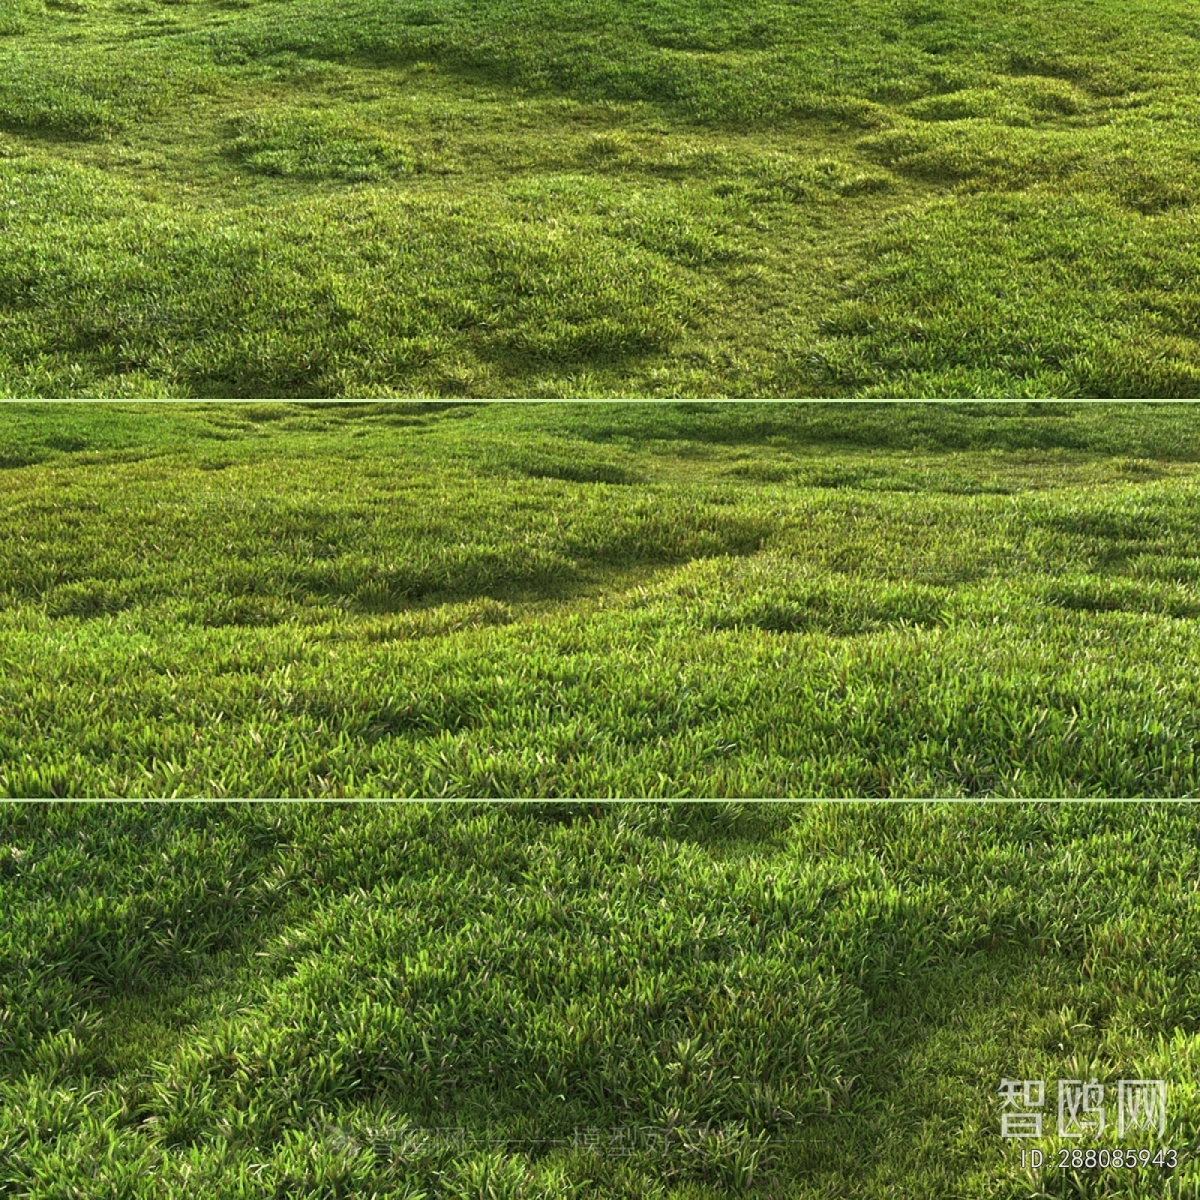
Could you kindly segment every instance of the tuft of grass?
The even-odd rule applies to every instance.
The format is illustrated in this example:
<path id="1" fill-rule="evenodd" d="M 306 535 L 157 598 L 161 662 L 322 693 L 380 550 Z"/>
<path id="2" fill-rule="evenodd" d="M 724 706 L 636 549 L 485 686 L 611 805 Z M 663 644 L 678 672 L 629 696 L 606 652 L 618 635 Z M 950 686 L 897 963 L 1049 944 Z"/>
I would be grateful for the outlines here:
<path id="1" fill-rule="evenodd" d="M 875 258 L 824 324 L 825 337 L 811 362 L 819 377 L 869 395 L 890 395 L 900 379 L 907 394 L 976 397 L 1001 391 L 1014 396 L 1191 397 L 1197 390 L 1200 368 L 1187 334 L 1194 301 L 1175 285 L 1185 257 L 1191 217 L 1165 215 L 1149 223 L 1102 198 L 1066 204 L 1041 197 L 975 196 L 898 222 L 875 239 Z M 996 268 L 981 272 L 976 265 L 984 257 Z M 1061 296 L 1062 304 L 1045 305 L 1051 295 Z M 1085 278 L 1083 306 L 1077 290 Z"/>
<path id="2" fill-rule="evenodd" d="M 274 109 L 245 115 L 233 121 L 228 153 L 248 169 L 268 175 L 302 179 L 328 179 L 355 182 L 375 181 L 410 173 L 417 168 L 410 149 L 396 142 L 381 131 L 358 127 L 318 110 L 278 114 Z"/>
<path id="3" fill-rule="evenodd" d="M 423 384 L 432 391 L 482 391 L 507 368 L 528 374 L 540 365 L 626 355 L 664 344 L 681 330 L 692 302 L 685 284 L 653 257 L 612 239 L 582 243 L 567 231 L 523 221 L 517 212 L 501 222 L 478 206 L 389 195 L 309 199 L 302 242 L 289 242 L 269 218 L 252 227 L 231 227 L 209 214 L 184 215 L 167 230 L 135 215 L 122 221 L 116 246 L 101 216 L 66 227 L 46 226 L 13 244 L 0 284 L 13 313 L 6 326 L 6 352 L 36 356 L 42 377 L 69 396 L 91 387 L 76 365 L 82 354 L 109 379 L 156 378 L 169 395 L 193 393 L 255 395 L 291 390 L 319 397 L 340 386 L 337 381 L 366 368 L 377 388 Z M 49 197 L 82 194 L 83 178 L 34 170 L 18 181 L 30 214 Z M 336 171 L 356 169 L 327 146 L 312 159 L 281 151 L 291 170 Z M 250 158 L 264 170 L 274 151 L 261 150 Z M 49 341 L 42 321 L 49 310 L 58 315 Z M 120 201 L 112 192 L 98 197 L 100 211 Z M 397 219 L 406 226 L 403 239 L 390 236 Z M 356 231 L 351 242 L 341 236 L 346 223 Z M 319 267 L 310 255 L 314 246 L 323 252 Z"/>

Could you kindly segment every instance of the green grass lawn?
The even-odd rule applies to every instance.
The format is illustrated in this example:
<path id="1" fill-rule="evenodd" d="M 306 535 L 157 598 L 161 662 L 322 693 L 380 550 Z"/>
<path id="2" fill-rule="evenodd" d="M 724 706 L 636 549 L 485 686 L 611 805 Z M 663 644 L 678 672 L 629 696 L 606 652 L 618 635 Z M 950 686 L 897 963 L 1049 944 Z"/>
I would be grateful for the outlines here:
<path id="1" fill-rule="evenodd" d="M 1200 826 L 1188 805 L 1064 805 L 310 805 L 0 805 L 0 1194 L 15 1200 L 368 1197 L 443 1200 L 842 1200 L 1008 1200 L 1190 1197 L 1199 1181 L 1197 890 Z M 1110 1124 L 1101 1137 L 1058 1136 L 1056 1086 L 1064 1078 L 1102 1082 Z M 1168 1088 L 1163 1135 L 1116 1133 L 1116 1098 L 1121 1078 L 1160 1079 Z M 1001 1137 L 1001 1079 L 1045 1083 L 1044 1137 L 1023 1143 Z M 1059 1153 L 1103 1149 L 1147 1156 L 1145 1168 L 1059 1170 Z M 1046 1154 L 1043 1170 L 1021 1169 L 1022 1147 Z"/>
<path id="2" fill-rule="evenodd" d="M 1196 797 L 1200 788 L 1200 426 L 1190 405 L 440 404 L 420 405 L 6 405 L 0 411 L 4 536 L 0 556 L 0 793 L 18 797 Z"/>
<path id="3" fill-rule="evenodd" d="M 213 397 L 1188 397 L 1200 394 L 1200 276 L 1194 206 L 1200 174 L 1200 25 L 1184 0 L 795 0 L 748 0 L 735 8 L 692 0 L 101 0 L 0 0 L 0 396 Z"/>
<path id="4" fill-rule="evenodd" d="M 4 404 L 0 412 L 0 1076 L 0 1196 L 14 1200 L 724 1200 L 1186 1200 L 1200 1184 L 1199 817 L 1182 799 L 1200 794 L 1200 412 L 1189 404 L 429 404 Z M 1075 1140 L 1057 1130 L 1058 1081 L 1103 1083 L 1108 1128 Z M 1044 1137 L 1023 1143 L 1002 1136 L 1001 1080 L 1043 1081 Z M 1117 1131 L 1120 1080 L 1161 1080 L 1167 1089 L 1163 1131 Z M 1071 1153 L 1102 1150 L 1139 1166 L 1071 1165 Z M 351 804 L 353 797 L 419 797 L 421 804 Z M 143 803 L 38 804 L 87 796 Z"/>

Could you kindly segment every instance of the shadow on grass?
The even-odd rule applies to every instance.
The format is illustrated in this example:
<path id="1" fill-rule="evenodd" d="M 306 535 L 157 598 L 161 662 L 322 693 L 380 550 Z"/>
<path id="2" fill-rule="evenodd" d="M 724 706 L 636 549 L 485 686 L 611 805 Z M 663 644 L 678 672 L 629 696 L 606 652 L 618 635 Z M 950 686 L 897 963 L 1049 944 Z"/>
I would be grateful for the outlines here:
<path id="1" fill-rule="evenodd" d="M 959 451 L 1061 453 L 1106 457 L 1119 453 L 1129 457 L 1192 461 L 1200 457 L 1200 443 L 1195 424 L 1180 404 L 1177 419 L 1139 422 L 1128 404 L 1073 404 L 1069 402 L 875 403 L 809 403 L 780 401 L 743 404 L 650 402 L 637 406 L 594 405 L 570 413 L 573 436 L 598 443 L 663 441 L 721 445 L 769 445 L 777 449 L 822 445 L 840 448 L 926 453 Z M 1126 444 L 1132 439 L 1144 443 L 1132 451 Z"/>
<path id="2" fill-rule="evenodd" d="M 998 1087 L 1002 1077 L 1045 1074 L 1045 1055 L 1091 1049 L 1100 1036 L 1095 1029 L 1077 1027 L 1078 1045 L 1057 1044 L 1045 1035 L 1080 982 L 1070 964 L 1018 945 L 999 943 L 911 976 L 879 991 L 869 1016 L 870 1040 L 865 1077 L 850 1082 L 845 1107 L 802 1123 L 787 1137 L 778 1162 L 788 1175 L 806 1180 L 801 1196 L 863 1195 L 872 1197 L 898 1194 L 961 1195 L 946 1137 L 960 1147 L 984 1142 L 997 1148 L 989 1165 L 999 1195 L 1016 1195 L 1002 1190 L 999 1179 L 1007 1164 L 999 1156 L 1010 1146 L 999 1139 Z M 1010 1022 L 1018 1011 L 1034 1028 L 1013 1030 Z M 881 1128 L 904 1131 L 881 1142 Z M 1047 1083 L 1048 1100 L 1055 1084 Z"/>

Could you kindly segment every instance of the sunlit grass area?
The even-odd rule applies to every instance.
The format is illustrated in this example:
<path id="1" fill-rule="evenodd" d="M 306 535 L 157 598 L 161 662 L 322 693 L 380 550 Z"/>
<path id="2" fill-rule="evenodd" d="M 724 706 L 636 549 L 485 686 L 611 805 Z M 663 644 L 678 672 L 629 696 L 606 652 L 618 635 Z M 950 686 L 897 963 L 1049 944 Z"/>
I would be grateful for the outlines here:
<path id="1" fill-rule="evenodd" d="M 147 397 L 846 397 L 1192 397 L 1200 390 L 1196 326 L 1197 45 L 1192 11 L 1178 0 L 915 4 L 902 0 L 751 0 L 735 9 L 688 0 L 581 4 L 463 0 L 187 0 L 5 0 L 0 9 L 0 395 Z"/>
<path id="2" fill-rule="evenodd" d="M 2 409 L 6 536 L 0 549 L 0 788 L 12 796 L 833 797 L 1195 796 L 1199 790 L 1200 440 L 1188 405 L 442 405 L 29 405 Z"/>
<path id="3" fill-rule="evenodd" d="M 0 1088 L 0 1194 L 18 1200 L 156 1200 L 372 1197 L 406 1200 L 831 1200 L 904 1196 L 993 1200 L 1182 1198 L 1199 1185 L 1197 815 L 1199 772 L 1200 442 L 1193 406 L 1121 404 L 490 404 L 432 403 L 5 404 L 0 413 Z M 1002 1080 L 1043 1083 L 1042 1137 L 1003 1137 Z M 1093 1081 L 1104 1088 L 1105 1129 L 1059 1126 L 1058 1082 Z M 1155 1081 L 1166 1091 L 1160 1128 L 1120 1125 L 1121 1080 Z"/>
<path id="4" fill-rule="evenodd" d="M 8 805 L 0 806 L 0 1147 L 0 1181 L 9 1197 L 169 1197 L 647 1198 L 682 1200 L 923 1196 L 989 1200 L 1186 1195 L 1196 1184 L 1196 815 L 1185 805 L 423 805 Z M 1102 1082 L 1110 1125 L 1082 1141 L 1058 1134 L 1056 1080 Z M 1045 1136 L 1025 1143 L 1001 1138 L 1001 1079 L 1044 1081 Z M 1161 1079 L 1168 1095 L 1162 1135 L 1116 1130 L 1118 1079 Z M 1059 1170 L 1059 1153 L 1101 1147 L 1148 1159 L 1139 1168 Z M 1044 1152 L 1044 1170 L 1021 1169 L 1021 1149 Z"/>

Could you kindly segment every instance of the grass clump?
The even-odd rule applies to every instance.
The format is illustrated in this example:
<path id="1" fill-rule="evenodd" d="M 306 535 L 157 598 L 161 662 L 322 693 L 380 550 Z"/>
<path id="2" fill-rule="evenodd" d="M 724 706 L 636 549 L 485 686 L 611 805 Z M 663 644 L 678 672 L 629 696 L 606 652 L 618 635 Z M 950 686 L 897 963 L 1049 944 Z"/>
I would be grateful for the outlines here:
<path id="1" fill-rule="evenodd" d="M 102 219 L 33 231 L 8 260 L 4 289 L 12 299 L 6 345 L 8 354 L 36 353 L 43 378 L 69 395 L 83 385 L 76 367 L 82 353 L 116 385 L 133 371 L 169 395 L 193 393 L 255 396 L 289 390 L 320 397 L 346 373 L 348 362 L 369 357 L 372 383 L 381 390 L 423 380 L 434 390 L 483 390 L 508 364 L 528 375 L 546 363 L 583 363 L 660 345 L 682 326 L 690 300 L 664 266 L 638 250 L 608 239 L 586 243 L 554 228 L 492 213 L 486 220 L 480 206 L 397 197 L 335 197 L 308 200 L 303 240 L 284 242 L 272 220 L 232 228 L 210 214 L 184 215 L 166 228 L 136 217 L 122 221 L 116 245 Z M 323 172 L 356 170 L 354 153 L 322 145 L 306 159 L 294 149 L 260 149 L 250 156 L 255 170 L 264 170 L 281 155 L 286 170 Z M 20 182 L 31 209 L 74 188 L 77 179 L 36 170 Z M 58 316 L 52 341 L 43 336 L 42 319 L 49 310 Z M 402 160 L 381 154 L 363 169 L 384 170 Z M 342 241 L 346 224 L 354 226 L 354 241 Z M 397 220 L 404 222 L 403 237 L 392 237 Z M 119 203 L 111 193 L 99 205 Z"/>
<path id="2" fill-rule="evenodd" d="M 373 130 L 356 128 L 318 111 L 279 114 L 269 111 L 249 114 L 234 121 L 229 153 L 248 169 L 268 175 L 304 179 L 326 179 L 360 182 L 379 180 L 413 172 L 415 164 L 410 150 Z"/>
<path id="3" fill-rule="evenodd" d="M 1176 286 L 1191 217 L 1166 214 L 1150 223 L 1102 199 L 1065 204 L 1045 198 L 977 196 L 898 222 L 875 240 L 877 257 L 826 322 L 825 339 L 812 361 L 831 383 L 876 395 L 891 394 L 895 378 L 904 378 L 910 394 L 970 396 L 997 389 L 1014 396 L 1191 396 L 1197 388 L 1197 361 L 1186 333 L 1194 301 Z M 975 264 L 985 256 L 997 270 L 980 273 Z M 1050 295 L 1060 296 L 1061 305 L 1043 306 Z M 999 263 L 1004 263 L 1008 277 L 1000 280 Z M 1084 300 L 1077 289 L 1085 278 Z"/>

